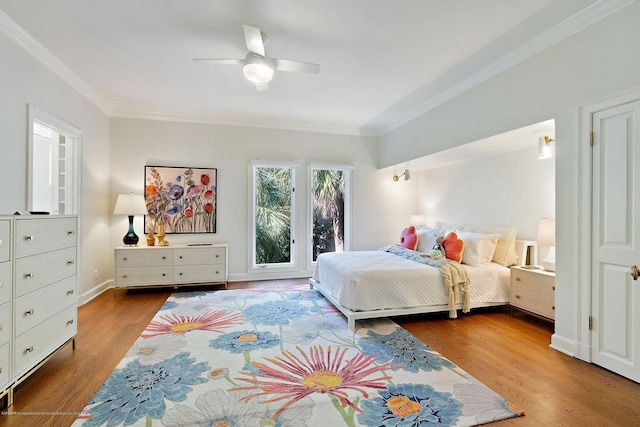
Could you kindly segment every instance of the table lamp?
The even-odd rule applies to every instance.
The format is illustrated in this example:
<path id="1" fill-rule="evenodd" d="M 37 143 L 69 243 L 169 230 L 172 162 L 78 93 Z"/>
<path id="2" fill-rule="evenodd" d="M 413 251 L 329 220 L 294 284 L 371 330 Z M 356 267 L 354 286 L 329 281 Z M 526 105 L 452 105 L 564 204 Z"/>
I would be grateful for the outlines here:
<path id="1" fill-rule="evenodd" d="M 128 194 L 119 194 L 117 200 L 114 211 L 114 215 L 128 215 L 129 219 L 129 228 L 123 239 L 123 243 L 127 246 L 136 246 L 139 240 L 138 236 L 135 234 L 133 226 L 133 219 L 134 215 L 143 215 L 147 214 L 147 210 L 145 200 L 143 195 L 135 195 L 132 193 Z"/>
<path id="2" fill-rule="evenodd" d="M 542 262 L 543 268 L 549 271 L 555 271 L 555 218 L 539 218 L 538 233 L 538 246 L 546 246 L 550 247 L 548 254 Z"/>

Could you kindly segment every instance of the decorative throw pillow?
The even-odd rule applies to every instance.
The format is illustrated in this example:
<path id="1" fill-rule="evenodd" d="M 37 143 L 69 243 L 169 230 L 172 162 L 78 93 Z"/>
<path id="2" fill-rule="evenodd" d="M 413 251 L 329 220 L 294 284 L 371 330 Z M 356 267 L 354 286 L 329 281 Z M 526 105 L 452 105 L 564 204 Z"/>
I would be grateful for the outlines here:
<path id="1" fill-rule="evenodd" d="M 435 244 L 438 236 L 436 229 L 423 226 L 419 226 L 416 230 L 416 234 L 418 237 L 418 241 L 416 249 L 417 251 L 429 254 Z"/>
<path id="2" fill-rule="evenodd" d="M 418 237 L 415 233 L 415 226 L 411 226 L 406 228 L 402 231 L 400 241 L 400 245 L 410 250 L 414 250 L 417 242 Z"/>
<path id="3" fill-rule="evenodd" d="M 493 257 L 493 261 L 504 266 L 508 267 L 517 263 L 518 259 L 516 252 L 515 244 L 517 231 L 517 227 L 501 227 L 473 224 L 464 225 L 464 226 L 461 230 L 475 233 L 488 234 L 500 234 Z"/>
<path id="4" fill-rule="evenodd" d="M 490 264 L 494 255 L 499 237 L 501 236 L 497 234 L 490 234 L 490 235 L 457 230 L 457 235 L 465 241 L 465 250 L 462 259 L 462 263 L 475 266 Z"/>
<path id="5" fill-rule="evenodd" d="M 464 248 L 464 241 L 458 238 L 457 234 L 455 232 L 451 232 L 446 235 L 443 241 L 443 245 L 445 250 L 445 254 L 447 259 L 458 262 L 461 262 L 463 254 Z"/>

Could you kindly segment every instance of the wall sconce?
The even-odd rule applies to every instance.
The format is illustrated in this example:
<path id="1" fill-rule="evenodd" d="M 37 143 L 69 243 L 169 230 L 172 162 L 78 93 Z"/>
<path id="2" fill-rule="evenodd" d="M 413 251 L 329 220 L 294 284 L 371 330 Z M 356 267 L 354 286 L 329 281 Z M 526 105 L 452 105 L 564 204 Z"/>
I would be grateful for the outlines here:
<path id="1" fill-rule="evenodd" d="M 552 153 L 550 143 L 551 142 L 556 141 L 548 136 L 544 136 L 539 138 L 538 155 L 538 159 L 546 159 L 551 157 Z"/>
<path id="2" fill-rule="evenodd" d="M 129 229 L 122 242 L 127 246 L 136 246 L 139 240 L 138 236 L 135 233 L 133 227 L 133 219 L 134 215 L 144 215 L 148 213 L 147 210 L 145 200 L 143 195 L 135 195 L 132 193 L 128 194 L 119 194 L 117 200 L 114 211 L 114 215 L 128 215 L 129 221 Z"/>
<path id="3" fill-rule="evenodd" d="M 398 182 L 401 177 L 404 176 L 404 181 L 410 181 L 411 179 L 410 173 L 409 169 L 405 169 L 404 173 L 398 176 L 399 175 L 394 175 L 393 177 L 393 181 L 396 182 Z"/>

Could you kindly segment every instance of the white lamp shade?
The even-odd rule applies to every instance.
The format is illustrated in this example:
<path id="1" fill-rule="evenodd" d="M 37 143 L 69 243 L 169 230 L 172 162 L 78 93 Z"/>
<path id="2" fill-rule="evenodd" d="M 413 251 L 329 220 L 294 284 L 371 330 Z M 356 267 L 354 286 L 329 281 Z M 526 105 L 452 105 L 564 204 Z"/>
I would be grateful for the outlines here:
<path id="1" fill-rule="evenodd" d="M 538 231 L 538 246 L 546 246 L 550 247 L 548 254 L 542 262 L 542 266 L 549 271 L 555 271 L 555 218 L 542 218 L 539 220 Z"/>
<path id="2" fill-rule="evenodd" d="M 538 235 L 537 239 L 539 245 L 546 246 L 555 246 L 555 218 L 540 218 L 538 226 Z"/>
<path id="3" fill-rule="evenodd" d="M 115 215 L 147 215 L 147 210 L 145 200 L 143 195 L 136 195 L 132 193 L 128 194 L 119 194 L 115 207 L 114 212 Z"/>
<path id="4" fill-rule="evenodd" d="M 410 216 L 410 225 L 416 226 L 420 226 L 425 224 L 426 220 L 424 215 L 415 214 Z"/>

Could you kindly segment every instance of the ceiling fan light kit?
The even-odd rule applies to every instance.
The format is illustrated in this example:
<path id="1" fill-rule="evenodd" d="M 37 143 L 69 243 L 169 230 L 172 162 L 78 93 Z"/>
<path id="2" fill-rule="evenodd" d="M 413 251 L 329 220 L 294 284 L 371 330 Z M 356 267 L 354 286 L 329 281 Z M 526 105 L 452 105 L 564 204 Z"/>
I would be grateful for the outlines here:
<path id="1" fill-rule="evenodd" d="M 254 83 L 267 83 L 271 81 L 273 77 L 274 71 L 273 65 L 269 59 L 255 54 L 249 53 L 246 58 L 243 67 L 243 74 L 248 80 Z"/>
<path id="2" fill-rule="evenodd" d="M 241 64 L 245 78 L 255 84 L 257 91 L 263 91 L 268 89 L 268 84 L 272 79 L 275 70 L 290 72 L 301 72 L 317 74 L 320 68 L 320 64 L 309 63 L 286 59 L 273 59 L 267 56 L 264 45 L 268 37 L 257 28 L 246 25 L 243 25 L 244 30 L 246 46 L 249 52 L 244 59 L 222 59 L 200 58 L 193 59 L 200 61 L 210 61 L 220 64 Z"/>

